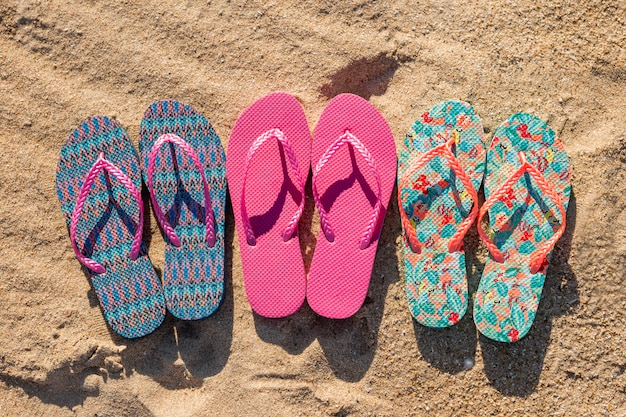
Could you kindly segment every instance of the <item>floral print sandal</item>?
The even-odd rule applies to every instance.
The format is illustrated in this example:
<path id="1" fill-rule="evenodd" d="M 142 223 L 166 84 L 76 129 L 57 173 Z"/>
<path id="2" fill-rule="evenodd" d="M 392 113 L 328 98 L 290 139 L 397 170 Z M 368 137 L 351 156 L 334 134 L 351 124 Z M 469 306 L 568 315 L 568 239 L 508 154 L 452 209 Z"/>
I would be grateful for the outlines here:
<path id="1" fill-rule="evenodd" d="M 404 258 L 406 278 L 406 292 L 411 313 L 418 322 L 429 327 L 448 327 L 458 322 L 467 311 L 468 293 L 463 238 L 478 214 L 478 203 L 476 193 L 482 183 L 485 165 L 485 151 L 482 122 L 470 104 L 459 101 L 447 101 L 437 105 L 414 123 L 404 140 L 404 145 L 400 151 L 398 169 L 398 201 L 404 233 Z"/>
<path id="2" fill-rule="evenodd" d="M 566 211 L 571 191 L 569 161 L 559 137 L 542 120 L 530 114 L 520 113 L 513 115 L 497 129 L 488 149 L 485 188 L 486 200 L 479 213 L 478 230 L 491 255 L 486 264 L 474 302 L 474 318 L 478 330 L 488 338 L 503 342 L 514 342 L 525 336 L 530 329 L 536 314 L 542 291 L 551 250 L 563 233 L 566 225 Z M 486 233 L 480 226 L 481 218 L 489 212 L 489 229 Z"/>

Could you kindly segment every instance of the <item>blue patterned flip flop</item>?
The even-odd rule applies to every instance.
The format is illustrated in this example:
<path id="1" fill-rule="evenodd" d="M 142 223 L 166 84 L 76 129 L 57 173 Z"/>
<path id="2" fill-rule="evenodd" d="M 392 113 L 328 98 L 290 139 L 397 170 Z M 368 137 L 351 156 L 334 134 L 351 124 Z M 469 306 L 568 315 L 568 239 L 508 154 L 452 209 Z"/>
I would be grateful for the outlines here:
<path id="1" fill-rule="evenodd" d="M 488 148 L 487 159 L 487 169 L 484 188 L 486 200 L 479 213 L 479 232 L 491 254 L 486 263 L 474 302 L 474 317 L 478 330 L 488 338 L 504 342 L 514 342 L 525 336 L 532 326 L 540 300 L 551 250 L 565 230 L 567 207 L 571 191 L 570 163 L 561 141 L 545 122 L 530 114 L 520 113 L 513 115 L 496 130 Z M 480 221 L 485 213 L 489 214 L 490 228 L 486 234 L 480 227 Z"/>
<path id="2" fill-rule="evenodd" d="M 189 320 L 202 319 L 214 313 L 220 305 L 224 290 L 224 235 L 226 188 L 225 156 L 220 140 L 209 121 L 189 105 L 169 100 L 154 102 L 147 110 L 141 123 L 139 147 L 141 155 L 143 177 L 150 191 L 154 211 L 166 238 L 165 260 L 163 281 L 167 308 L 177 318 Z"/>
<path id="3" fill-rule="evenodd" d="M 140 194 L 141 184 L 138 156 L 124 129 L 108 117 L 92 117 L 83 122 L 70 136 L 61 150 L 56 177 L 57 194 L 69 229 L 73 247 L 78 259 L 85 267 L 107 322 L 115 332 L 126 338 L 140 337 L 152 332 L 163 322 L 165 315 L 165 304 L 161 285 L 142 242 L 143 216 L 143 205 Z"/>
<path id="4" fill-rule="evenodd" d="M 404 253 L 406 280 L 406 293 L 410 310 L 417 322 L 430 327 L 448 327 L 458 322 L 467 311 L 468 291 L 463 238 L 478 214 L 476 193 L 482 182 L 485 165 L 485 151 L 482 122 L 470 104 L 459 101 L 447 101 L 437 105 L 421 116 L 410 129 L 400 150 L 398 161 L 398 197 L 404 235 Z"/>

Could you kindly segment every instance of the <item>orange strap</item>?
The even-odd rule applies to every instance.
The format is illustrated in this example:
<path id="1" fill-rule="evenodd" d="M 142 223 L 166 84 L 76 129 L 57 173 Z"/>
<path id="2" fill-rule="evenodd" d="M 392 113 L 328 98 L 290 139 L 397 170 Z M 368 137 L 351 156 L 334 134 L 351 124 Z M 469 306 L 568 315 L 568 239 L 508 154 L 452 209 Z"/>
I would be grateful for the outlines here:
<path id="1" fill-rule="evenodd" d="M 528 163 L 524 152 L 519 151 L 518 155 L 519 159 L 522 164 L 512 176 L 494 193 L 485 202 L 481 208 L 478 218 L 478 232 L 494 260 L 498 262 L 504 262 L 504 256 L 494 243 L 487 235 L 481 227 L 481 221 L 486 212 L 498 201 L 511 191 L 514 184 L 527 172 L 535 181 L 539 187 L 555 204 L 561 214 L 562 220 L 559 230 L 539 248 L 532 253 L 530 259 L 530 265 L 531 273 L 536 273 L 545 265 L 547 265 L 547 255 L 552 249 L 564 232 L 566 225 L 566 213 L 561 198 L 540 172 L 535 167 Z"/>
<path id="2" fill-rule="evenodd" d="M 478 200 L 477 193 L 472 184 L 471 180 L 452 151 L 452 147 L 457 136 L 453 135 L 449 140 L 425 153 L 410 165 L 400 183 L 398 193 L 398 203 L 403 227 L 407 238 L 414 252 L 421 253 L 421 245 L 417 238 L 416 229 L 411 222 L 402 204 L 401 195 L 401 190 L 408 187 L 409 178 L 417 171 L 436 156 L 443 155 L 449 163 L 450 167 L 456 176 L 462 182 L 473 201 L 473 206 L 469 216 L 461 222 L 456 233 L 451 237 L 448 247 L 450 252 L 458 250 L 462 245 L 464 236 L 468 231 L 478 214 Z"/>

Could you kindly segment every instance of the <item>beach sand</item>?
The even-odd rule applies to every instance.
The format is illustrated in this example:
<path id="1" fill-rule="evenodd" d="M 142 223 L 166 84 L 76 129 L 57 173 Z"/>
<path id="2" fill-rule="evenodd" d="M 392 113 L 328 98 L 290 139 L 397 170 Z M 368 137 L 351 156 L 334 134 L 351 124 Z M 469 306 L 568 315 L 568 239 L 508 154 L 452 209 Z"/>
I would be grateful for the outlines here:
<path id="1" fill-rule="evenodd" d="M 626 416 L 626 289 L 626 3 L 595 0 L 559 1 L 483 0 L 474 2 L 353 0 L 345 1 L 147 0 L 143 1 L 1 0 L 0 5 L 0 385 L 0 416 L 344 416 L 501 415 Z M 443 330 L 426 329 L 412 321 L 405 298 L 400 221 L 394 192 L 379 246 L 367 301 L 353 318 L 337 321 L 320 318 L 306 306 L 289 318 L 273 321 L 254 316 L 246 300 L 232 209 L 227 209 L 226 298 L 216 315 L 198 322 L 182 322 L 169 316 L 156 332 L 139 340 L 125 340 L 108 331 L 93 291 L 73 254 L 55 190 L 55 171 L 60 148 L 72 130 L 89 115 L 111 115 L 126 128 L 136 146 L 142 114 L 152 101 L 168 98 L 188 102 L 211 120 L 226 149 L 230 130 L 241 111 L 259 97 L 276 90 L 291 92 L 301 101 L 312 129 L 328 100 L 338 93 L 351 92 L 370 100 L 388 120 L 398 146 L 414 120 L 441 100 L 459 99 L 471 102 L 482 118 L 488 138 L 512 112 L 529 111 L 547 121 L 561 137 L 572 164 L 573 192 L 565 234 L 556 247 L 536 320 L 529 336 L 514 344 L 499 344 L 478 335 L 470 310 L 457 326 Z M 470 292 L 476 291 L 487 253 L 473 226 L 467 241 Z M 320 223 L 309 195 L 302 236 L 303 253 L 309 265 Z M 164 241 L 153 217 L 148 221 L 149 255 L 159 271 L 163 268 Z"/>

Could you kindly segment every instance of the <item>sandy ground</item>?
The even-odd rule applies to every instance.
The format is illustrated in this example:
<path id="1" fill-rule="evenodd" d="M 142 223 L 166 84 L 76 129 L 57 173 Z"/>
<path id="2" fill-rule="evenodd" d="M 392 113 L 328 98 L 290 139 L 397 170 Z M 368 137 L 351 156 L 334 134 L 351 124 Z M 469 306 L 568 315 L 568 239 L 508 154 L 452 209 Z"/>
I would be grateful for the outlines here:
<path id="1" fill-rule="evenodd" d="M 469 5 L 456 0 L 419 2 L 371 0 L 330 1 L 161 0 L 157 1 L 0 0 L 0 405 L 0 416 L 51 416 L 290 416 L 519 415 L 626 416 L 626 315 L 626 195 L 626 3 L 597 0 L 557 1 L 485 0 Z M 546 120 L 561 136 L 573 165 L 573 198 L 568 214 L 568 230 L 557 246 L 534 328 L 524 340 L 507 346 L 479 337 L 469 312 L 457 327 L 434 331 L 413 323 L 405 301 L 401 261 L 400 222 L 395 202 L 386 220 L 366 304 L 354 317 L 340 322 L 319 318 L 307 307 L 283 321 L 254 317 L 246 300 L 231 208 L 228 216 L 226 301 L 216 315 L 193 324 L 169 318 L 157 332 L 138 341 L 123 340 L 108 331 L 94 295 L 73 254 L 55 191 L 55 169 L 61 144 L 78 123 L 92 114 L 115 116 L 136 142 L 142 113 L 155 99 L 172 98 L 191 103 L 212 121 L 226 148 L 229 132 L 239 113 L 256 99 L 276 89 L 297 95 L 313 127 L 330 96 L 349 91 L 369 99 L 388 118 L 398 145 L 414 119 L 439 101 L 456 98 L 470 101 L 482 117 L 488 136 L 510 113 L 530 110 Z M 487 253 L 472 229 L 468 242 L 470 291 L 476 290 Z M 302 247 L 309 263 L 319 222 L 310 197 L 304 222 L 314 230 L 304 234 Z M 149 253 L 157 269 L 163 266 L 163 240 L 153 218 Z"/>

